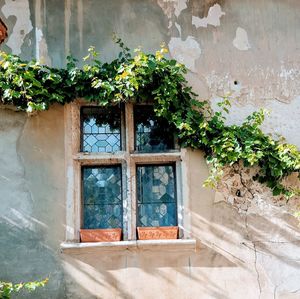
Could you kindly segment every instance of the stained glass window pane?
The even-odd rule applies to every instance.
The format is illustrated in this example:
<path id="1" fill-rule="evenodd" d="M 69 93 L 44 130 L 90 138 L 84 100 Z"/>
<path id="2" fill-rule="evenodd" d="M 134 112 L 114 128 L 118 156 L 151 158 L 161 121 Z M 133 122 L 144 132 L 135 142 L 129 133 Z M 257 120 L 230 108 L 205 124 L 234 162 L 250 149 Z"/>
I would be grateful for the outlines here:
<path id="1" fill-rule="evenodd" d="M 135 133 L 135 146 L 137 151 L 146 152 L 159 152 L 167 150 L 174 149 L 174 131 L 169 124 L 165 120 L 159 119 L 156 117 L 152 106 L 148 105 L 137 105 L 134 109 Z"/>
<path id="2" fill-rule="evenodd" d="M 107 166 L 103 167 L 83 167 L 83 227 L 91 229 L 100 228 L 122 228 L 122 220 L 123 216 L 122 199 L 121 166 Z"/>
<path id="3" fill-rule="evenodd" d="M 137 166 L 137 194 L 138 208 L 137 225 L 142 227 L 153 226 L 177 226 L 177 210 L 176 197 L 175 174 L 175 165 L 148 165 L 146 166 Z"/>
<path id="4" fill-rule="evenodd" d="M 115 152 L 121 150 L 121 109 L 117 107 L 104 108 L 96 107 L 83 107 L 81 113 L 82 135 L 82 152 Z"/>

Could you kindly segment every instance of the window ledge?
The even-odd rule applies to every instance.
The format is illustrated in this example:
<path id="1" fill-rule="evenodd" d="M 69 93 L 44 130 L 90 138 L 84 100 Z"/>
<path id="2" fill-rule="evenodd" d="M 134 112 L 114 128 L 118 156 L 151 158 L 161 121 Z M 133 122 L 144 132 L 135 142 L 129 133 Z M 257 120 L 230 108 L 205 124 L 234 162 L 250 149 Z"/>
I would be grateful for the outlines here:
<path id="1" fill-rule="evenodd" d="M 93 252 L 108 251 L 120 251 L 124 250 L 135 251 L 143 250 L 154 251 L 170 251 L 183 250 L 196 251 L 196 239 L 177 239 L 175 240 L 145 240 L 129 241 L 107 242 L 80 243 L 75 243 L 65 242 L 61 243 L 60 247 L 62 253 L 71 253 L 77 254 Z"/>

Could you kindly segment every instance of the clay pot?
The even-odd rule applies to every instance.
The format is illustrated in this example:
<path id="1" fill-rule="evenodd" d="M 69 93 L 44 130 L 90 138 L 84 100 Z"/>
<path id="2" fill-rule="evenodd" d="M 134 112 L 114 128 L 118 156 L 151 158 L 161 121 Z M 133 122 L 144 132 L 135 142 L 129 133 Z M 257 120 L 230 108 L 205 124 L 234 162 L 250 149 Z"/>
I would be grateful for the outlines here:
<path id="1" fill-rule="evenodd" d="M 119 241 L 121 240 L 122 230 L 121 228 L 115 228 L 113 229 L 80 229 L 80 236 L 81 242 L 112 242 Z"/>
<path id="2" fill-rule="evenodd" d="M 177 239 L 178 237 L 178 227 L 176 226 L 169 226 L 165 227 L 137 227 L 138 237 L 139 240 L 145 240 L 164 239 Z"/>

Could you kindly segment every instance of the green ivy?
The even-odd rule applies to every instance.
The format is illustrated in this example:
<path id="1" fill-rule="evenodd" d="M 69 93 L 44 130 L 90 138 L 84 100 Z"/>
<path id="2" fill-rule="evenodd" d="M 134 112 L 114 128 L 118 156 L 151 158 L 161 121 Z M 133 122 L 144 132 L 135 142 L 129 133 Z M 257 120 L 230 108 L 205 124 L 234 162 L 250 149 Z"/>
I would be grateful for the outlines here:
<path id="1" fill-rule="evenodd" d="M 176 129 L 181 146 L 205 151 L 207 161 L 211 166 L 210 176 L 205 182 L 206 186 L 215 187 L 222 174 L 224 167 L 242 161 L 245 166 L 259 166 L 259 173 L 253 178 L 270 187 L 275 195 L 283 194 L 289 198 L 300 191 L 283 187 L 282 180 L 293 172 L 300 172 L 300 154 L 296 146 L 276 140 L 262 132 L 261 125 L 265 117 L 265 111 L 261 110 L 252 114 L 240 125 L 225 125 L 225 114 L 229 112 L 230 101 L 226 96 L 220 104 L 221 111 L 213 112 L 208 103 L 196 100 L 197 96 L 188 84 L 185 78 L 186 70 L 185 66 L 172 59 L 167 59 L 164 55 L 167 51 L 164 46 L 154 54 L 146 54 L 140 49 L 136 49 L 133 57 L 120 39 L 115 40 L 122 50 L 118 58 L 109 63 L 101 62 L 98 58 L 98 54 L 92 46 L 84 59 L 85 63 L 82 68 L 78 67 L 77 60 L 71 56 L 67 57 L 67 67 L 60 69 L 41 65 L 35 61 L 22 61 L 20 57 L 2 52 L 0 64 L 0 97 L 3 104 L 11 104 L 29 112 L 48 109 L 51 104 L 55 103 L 66 104 L 77 98 L 85 98 L 86 101 L 95 102 L 102 106 L 115 105 L 121 102 L 141 102 L 153 99 L 156 116 L 166 119 Z"/>
<path id="2" fill-rule="evenodd" d="M 40 287 L 44 287 L 48 282 L 49 279 L 47 278 L 41 281 L 35 281 L 23 283 L 14 284 L 11 282 L 5 282 L 0 280 L 0 298 L 3 299 L 9 299 L 13 293 L 17 293 L 21 291 L 23 289 L 29 292 L 33 292 L 34 291 L 38 288 Z"/>

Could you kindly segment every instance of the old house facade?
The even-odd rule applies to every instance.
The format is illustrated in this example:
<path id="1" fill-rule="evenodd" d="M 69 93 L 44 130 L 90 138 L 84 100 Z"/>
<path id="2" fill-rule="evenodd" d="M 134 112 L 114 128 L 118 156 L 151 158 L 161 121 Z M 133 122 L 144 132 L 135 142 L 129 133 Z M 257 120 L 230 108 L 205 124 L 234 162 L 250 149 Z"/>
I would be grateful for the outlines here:
<path id="1" fill-rule="evenodd" d="M 77 98 L 73 103 L 64 106 L 54 105 L 48 110 L 32 116 L 8 106 L 0 107 L 0 279 L 14 281 L 34 280 L 49 276 L 49 284 L 27 298 L 264 298 L 300 298 L 299 229 L 298 221 L 292 214 L 299 204 L 299 198 L 292 198 L 288 203 L 280 197 L 273 197 L 270 190 L 251 179 L 252 170 L 236 167 L 227 169 L 217 191 L 201 187 L 208 174 L 208 168 L 202 152 L 178 147 L 176 140 L 166 127 L 156 125 L 151 118 L 151 106 L 126 104 L 113 111 L 104 111 Z M 300 4 L 296 1 L 178 0 L 112 1 L 84 0 L 0 0 L 0 16 L 8 29 L 8 35 L 1 49 L 28 59 L 35 58 L 48 65 L 63 67 L 66 63 L 65 57 L 70 53 L 80 59 L 92 44 L 101 52 L 102 61 L 111 61 L 120 51 L 111 39 L 115 31 L 131 49 L 141 45 L 146 52 L 155 52 L 163 41 L 168 48 L 170 56 L 188 67 L 187 80 L 201 99 L 209 99 L 214 110 L 218 108 L 217 103 L 221 96 L 230 92 L 233 104 L 228 117 L 228 123 L 239 123 L 250 113 L 262 107 L 269 109 L 271 113 L 264 125 L 264 130 L 269 133 L 282 135 L 291 143 L 300 146 L 298 123 L 300 110 L 299 57 Z M 122 241 L 114 243 L 80 243 L 80 228 L 102 227 L 103 222 L 122 229 Z M 178 239 L 144 241 L 138 240 L 137 226 L 179 226 Z M 108 203 L 102 204 L 91 198 L 102 188 Z M 159 203 L 149 201 L 151 191 L 159 199 Z M 156 139 L 148 140 L 149 130 L 155 130 Z M 115 200 L 112 208 L 109 200 Z"/>

